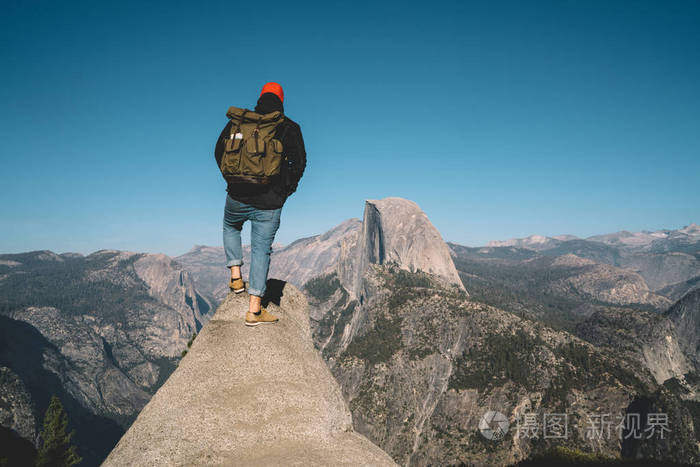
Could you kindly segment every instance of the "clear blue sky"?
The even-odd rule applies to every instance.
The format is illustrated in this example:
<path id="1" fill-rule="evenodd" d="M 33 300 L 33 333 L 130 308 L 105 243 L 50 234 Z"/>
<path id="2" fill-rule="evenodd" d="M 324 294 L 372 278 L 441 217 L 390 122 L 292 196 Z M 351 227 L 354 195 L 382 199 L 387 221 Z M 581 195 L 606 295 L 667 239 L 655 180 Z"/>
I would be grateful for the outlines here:
<path id="1" fill-rule="evenodd" d="M 364 200 L 396 195 L 417 201 L 446 239 L 471 246 L 522 235 L 567 233 L 583 236 L 620 230 L 675 228 L 700 220 L 700 2 L 677 0 L 670 2 L 605 1 L 363 2 L 93 2 L 4 1 L 0 25 L 1 174 L 0 179 L 0 253 L 41 249 L 87 252 L 107 248 L 182 254 L 194 244 L 220 245 L 225 186 L 212 156 L 229 105 L 253 107 L 263 82 L 276 81 L 285 86 L 285 112 L 302 125 L 308 156 L 308 168 L 296 194 L 285 205 L 277 241 L 284 243 L 324 231 L 350 217 L 361 217 Z"/>

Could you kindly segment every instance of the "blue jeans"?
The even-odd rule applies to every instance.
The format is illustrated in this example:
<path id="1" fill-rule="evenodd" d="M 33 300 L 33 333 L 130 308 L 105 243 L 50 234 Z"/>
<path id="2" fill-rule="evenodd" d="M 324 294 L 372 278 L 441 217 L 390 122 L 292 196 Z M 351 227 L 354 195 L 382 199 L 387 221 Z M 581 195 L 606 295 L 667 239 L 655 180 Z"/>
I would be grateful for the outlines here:
<path id="1" fill-rule="evenodd" d="M 248 294 L 262 297 L 265 292 L 273 241 L 280 224 L 280 217 L 282 208 L 263 210 L 233 199 L 227 193 L 223 222 L 223 240 L 227 267 L 238 266 L 243 264 L 241 237 L 242 226 L 246 220 L 251 220 L 251 263 Z"/>

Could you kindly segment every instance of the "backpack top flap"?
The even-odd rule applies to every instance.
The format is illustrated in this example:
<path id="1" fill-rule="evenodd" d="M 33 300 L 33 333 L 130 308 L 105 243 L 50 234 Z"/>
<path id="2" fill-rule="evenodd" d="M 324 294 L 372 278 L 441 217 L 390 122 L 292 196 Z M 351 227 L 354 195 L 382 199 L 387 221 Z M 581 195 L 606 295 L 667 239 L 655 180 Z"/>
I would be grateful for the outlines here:
<path id="1" fill-rule="evenodd" d="M 256 123 L 260 122 L 261 124 L 270 123 L 277 123 L 283 117 L 282 112 L 276 111 L 265 114 L 260 114 L 253 111 L 232 106 L 228 110 L 226 116 L 237 123 L 240 122 L 245 112 L 244 120 L 240 123 Z"/>

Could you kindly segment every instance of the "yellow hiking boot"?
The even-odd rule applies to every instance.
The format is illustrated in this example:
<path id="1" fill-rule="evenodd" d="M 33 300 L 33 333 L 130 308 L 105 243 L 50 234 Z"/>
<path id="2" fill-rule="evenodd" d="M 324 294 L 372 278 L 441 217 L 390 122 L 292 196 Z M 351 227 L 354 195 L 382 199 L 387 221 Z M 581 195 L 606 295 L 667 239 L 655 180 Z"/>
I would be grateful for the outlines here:
<path id="1" fill-rule="evenodd" d="M 231 290 L 232 291 L 237 294 L 242 292 L 245 290 L 245 286 L 244 282 L 241 277 L 237 278 L 231 278 L 229 286 Z"/>
<path id="2" fill-rule="evenodd" d="M 246 313 L 245 324 L 247 326 L 256 326 L 260 324 L 272 324 L 278 322 L 279 318 L 269 313 L 266 309 L 261 307 L 259 314 L 256 314 L 249 311 Z"/>

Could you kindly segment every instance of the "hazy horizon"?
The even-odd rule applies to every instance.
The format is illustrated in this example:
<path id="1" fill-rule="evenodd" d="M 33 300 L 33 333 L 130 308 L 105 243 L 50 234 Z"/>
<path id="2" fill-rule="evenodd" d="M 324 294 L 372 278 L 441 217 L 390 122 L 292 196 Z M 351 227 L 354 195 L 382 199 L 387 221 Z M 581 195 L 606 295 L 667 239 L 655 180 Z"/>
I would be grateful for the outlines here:
<path id="1" fill-rule="evenodd" d="M 533 236 L 553 237 L 567 235 L 571 235 L 581 239 L 586 239 L 594 236 L 617 233 L 625 231 L 633 233 L 642 232 L 672 231 L 679 230 L 694 224 L 699 226 L 700 222 L 691 222 L 687 224 L 675 227 L 663 227 L 656 229 L 644 229 L 636 230 L 624 229 L 608 232 L 599 232 L 584 236 L 567 233 L 560 233 L 544 234 L 537 232 L 517 237 L 499 238 L 493 238 L 481 244 L 466 244 L 443 237 L 443 240 L 447 243 L 453 243 L 468 247 L 485 247 L 491 241 L 504 241 L 516 239 L 521 239 Z M 141 253 L 165 254 L 171 257 L 176 257 L 184 254 L 190 251 L 196 247 L 223 247 L 223 243 L 211 244 L 199 242 L 194 242 L 187 250 L 176 252 L 154 251 L 130 249 L 112 248 L 108 246 L 91 250 L 56 250 L 49 248 L 38 248 L 30 250 L 12 251 L 0 251 L 0 254 L 10 254 L 27 253 L 33 251 L 38 251 L 47 250 L 57 254 L 78 253 L 86 256 L 101 250 L 112 250 L 127 251 Z M 286 243 L 275 241 L 272 246 L 277 245 L 281 247 L 285 247 L 298 240 L 321 235 L 336 226 L 336 224 L 321 232 L 303 237 L 298 238 Z M 249 227 L 244 227 L 243 244 L 249 246 Z M 361 216 L 355 218 L 361 220 Z M 348 218 L 346 221 L 354 218 Z"/>

